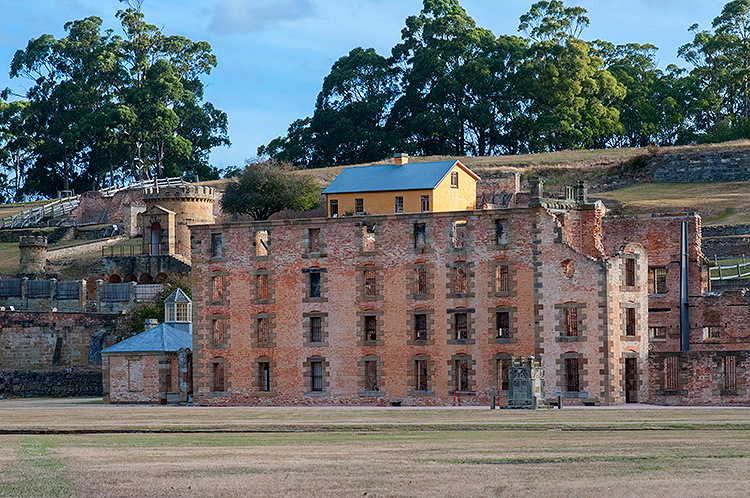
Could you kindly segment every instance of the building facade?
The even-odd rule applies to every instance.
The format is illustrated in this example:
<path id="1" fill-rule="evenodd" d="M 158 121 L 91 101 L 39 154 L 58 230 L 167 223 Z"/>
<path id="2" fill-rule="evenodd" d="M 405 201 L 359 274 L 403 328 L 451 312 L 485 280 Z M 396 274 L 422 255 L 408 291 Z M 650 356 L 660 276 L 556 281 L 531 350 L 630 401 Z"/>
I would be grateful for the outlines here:
<path id="1" fill-rule="evenodd" d="M 648 394 L 648 255 L 641 242 L 624 240 L 612 248 L 602 244 L 603 205 L 586 201 L 585 190 L 573 190 L 563 199 L 544 199 L 540 184 L 535 184 L 523 205 L 501 209 L 349 216 L 330 218 L 228 223 L 192 227 L 194 322 L 194 389 L 196 401 L 204 405 L 251 404 L 365 404 L 446 405 L 459 396 L 462 404 L 486 404 L 492 395 L 508 396 L 508 367 L 513 357 L 534 357 L 542 360 L 546 398 L 562 394 L 568 403 L 590 402 L 608 404 L 645 400 Z"/>

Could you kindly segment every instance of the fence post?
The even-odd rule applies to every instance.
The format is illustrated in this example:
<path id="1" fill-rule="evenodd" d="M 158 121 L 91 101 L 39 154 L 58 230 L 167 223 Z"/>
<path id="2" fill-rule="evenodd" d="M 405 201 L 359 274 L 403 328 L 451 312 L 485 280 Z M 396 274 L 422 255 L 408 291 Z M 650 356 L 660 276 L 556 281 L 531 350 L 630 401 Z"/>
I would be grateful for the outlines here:
<path id="1" fill-rule="evenodd" d="M 27 277 L 22 277 L 21 282 L 21 302 L 23 303 L 23 307 L 24 309 L 28 309 L 28 298 L 27 294 L 28 282 L 29 278 Z"/>
<path id="2" fill-rule="evenodd" d="M 55 308 L 59 308 L 57 300 L 57 284 L 58 282 L 56 278 L 51 278 L 50 281 L 50 297 L 49 295 L 50 301 L 50 305 Z"/>
<path id="3" fill-rule="evenodd" d="M 81 312 L 85 312 L 87 303 L 88 287 L 88 283 L 85 279 L 79 280 L 79 293 L 78 295 L 79 309 Z"/>

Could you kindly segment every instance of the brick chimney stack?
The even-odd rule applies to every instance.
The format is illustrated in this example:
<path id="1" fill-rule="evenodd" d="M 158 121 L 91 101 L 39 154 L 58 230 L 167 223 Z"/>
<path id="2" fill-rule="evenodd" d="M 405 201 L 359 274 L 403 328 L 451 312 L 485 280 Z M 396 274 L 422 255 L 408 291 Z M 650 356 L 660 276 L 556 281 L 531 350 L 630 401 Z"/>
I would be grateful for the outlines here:
<path id="1" fill-rule="evenodd" d="M 404 153 L 397 153 L 394 157 L 394 164 L 397 166 L 401 166 L 409 163 L 409 158 L 408 154 Z"/>

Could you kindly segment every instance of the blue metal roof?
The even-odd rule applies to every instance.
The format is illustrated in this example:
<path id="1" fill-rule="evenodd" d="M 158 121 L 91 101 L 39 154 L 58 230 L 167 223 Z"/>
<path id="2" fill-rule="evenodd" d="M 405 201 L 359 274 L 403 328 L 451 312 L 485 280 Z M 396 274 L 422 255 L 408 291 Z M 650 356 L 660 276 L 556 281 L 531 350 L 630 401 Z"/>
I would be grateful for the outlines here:
<path id="1" fill-rule="evenodd" d="M 102 350 L 102 353 L 169 352 L 175 352 L 183 348 L 192 350 L 192 334 L 181 330 L 169 324 L 164 323 L 136 335 Z"/>
<path id="2" fill-rule="evenodd" d="M 324 194 L 408 190 L 434 189 L 446 175 L 455 164 L 460 163 L 456 160 L 418 163 L 409 163 L 399 166 L 391 164 L 360 167 L 345 168 L 323 192 Z M 464 166 L 472 176 L 476 175 Z"/>

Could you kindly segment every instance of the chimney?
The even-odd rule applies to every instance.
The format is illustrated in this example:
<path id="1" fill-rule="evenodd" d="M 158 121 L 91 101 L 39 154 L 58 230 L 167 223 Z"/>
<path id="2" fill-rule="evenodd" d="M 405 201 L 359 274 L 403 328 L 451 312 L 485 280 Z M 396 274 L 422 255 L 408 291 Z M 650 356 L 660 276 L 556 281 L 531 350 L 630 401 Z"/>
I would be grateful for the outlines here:
<path id="1" fill-rule="evenodd" d="M 147 318 L 146 320 L 145 318 L 145 329 L 143 330 L 148 330 L 157 326 L 159 323 L 158 319 L 151 318 Z"/>
<path id="2" fill-rule="evenodd" d="M 408 154 L 404 153 L 397 153 L 394 157 L 394 164 L 397 166 L 401 166 L 405 164 L 408 164 L 409 158 Z"/>
<path id="3" fill-rule="evenodd" d="M 536 206 L 540 205 L 540 200 L 543 196 L 544 190 L 544 181 L 539 178 L 534 177 L 529 179 L 530 195 L 530 205 L 534 205 Z"/>

